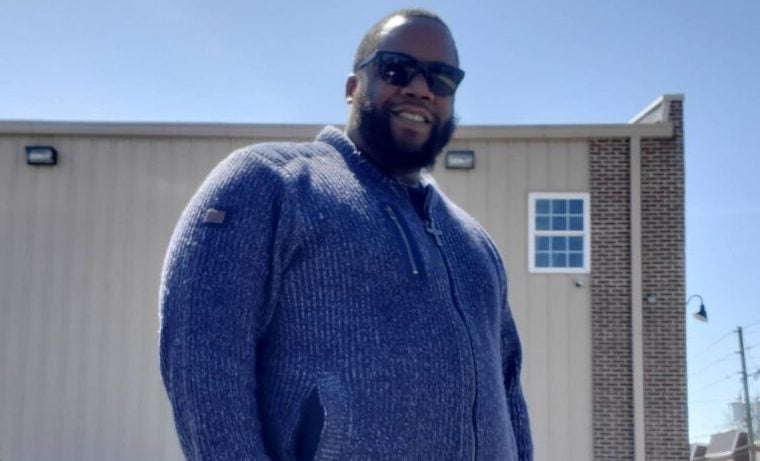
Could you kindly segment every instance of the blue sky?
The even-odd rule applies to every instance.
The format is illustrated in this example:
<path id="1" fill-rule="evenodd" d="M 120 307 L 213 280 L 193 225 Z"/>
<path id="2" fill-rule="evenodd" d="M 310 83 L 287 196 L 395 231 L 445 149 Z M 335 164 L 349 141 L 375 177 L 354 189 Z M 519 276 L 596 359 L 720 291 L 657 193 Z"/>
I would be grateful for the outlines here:
<path id="1" fill-rule="evenodd" d="M 760 158 L 756 136 L 760 128 L 760 3 L 756 0 L 728 0 L 721 2 L 687 0 L 508 2 L 419 1 L 413 5 L 396 1 L 241 1 L 74 1 L 0 0 L 0 119 L 276 123 L 342 123 L 347 115 L 342 90 L 355 47 L 365 30 L 380 16 L 398 7 L 419 6 L 432 9 L 444 17 L 455 34 L 467 76 L 457 96 L 457 110 L 461 124 L 623 123 L 663 93 L 685 93 L 687 211 L 687 292 L 703 295 L 711 320 L 704 325 L 687 317 L 690 396 L 690 438 L 706 441 L 711 433 L 724 428 L 729 403 L 741 392 L 735 326 L 747 325 L 748 367 L 760 369 L 760 242 L 753 232 L 760 227 Z M 760 394 L 760 380 L 750 380 L 753 395 Z"/>

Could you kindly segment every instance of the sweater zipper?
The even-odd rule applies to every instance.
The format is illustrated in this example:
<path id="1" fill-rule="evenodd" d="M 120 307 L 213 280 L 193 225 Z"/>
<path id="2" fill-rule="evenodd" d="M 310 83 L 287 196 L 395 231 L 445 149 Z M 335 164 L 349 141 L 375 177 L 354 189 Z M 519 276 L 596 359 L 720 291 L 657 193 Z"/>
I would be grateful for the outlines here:
<path id="1" fill-rule="evenodd" d="M 471 406 L 471 460 L 475 461 L 477 456 L 476 412 L 477 398 L 477 370 L 474 355 L 474 349 L 471 334 L 468 328 L 457 296 L 455 291 L 453 278 L 449 262 L 443 250 L 443 243 L 441 237 L 443 233 L 437 226 L 430 212 L 430 202 L 433 192 L 429 191 L 424 204 L 424 208 L 427 219 L 425 221 L 425 229 L 433 238 L 438 248 L 445 266 L 448 277 L 451 294 L 457 314 L 463 328 L 467 335 L 469 356 L 472 369 L 471 378 L 471 384 L 473 391 Z"/>
<path id="2" fill-rule="evenodd" d="M 411 268 L 413 275 L 419 275 L 419 271 L 412 252 L 411 244 L 407 235 L 398 217 L 395 212 L 391 206 L 386 204 L 384 208 L 392 221 L 394 222 L 402 239 L 405 249 Z"/>

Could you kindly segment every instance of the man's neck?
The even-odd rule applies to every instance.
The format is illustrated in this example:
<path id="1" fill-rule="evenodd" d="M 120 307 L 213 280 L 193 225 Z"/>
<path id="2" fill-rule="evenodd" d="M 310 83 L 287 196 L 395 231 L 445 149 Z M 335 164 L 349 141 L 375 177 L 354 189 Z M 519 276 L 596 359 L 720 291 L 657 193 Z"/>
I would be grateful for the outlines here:
<path id="1" fill-rule="evenodd" d="M 408 171 L 390 171 L 382 167 L 367 150 L 364 146 L 361 137 L 357 131 L 351 127 L 349 127 L 346 132 L 347 137 L 351 140 L 355 147 L 361 155 L 385 174 L 403 184 L 411 186 L 416 186 L 420 184 L 421 171 L 419 169 Z"/>
<path id="2" fill-rule="evenodd" d="M 401 183 L 405 185 L 412 186 L 418 186 L 420 183 L 420 178 L 421 174 L 419 170 L 413 172 L 407 173 L 401 173 L 394 175 L 395 179 Z"/>

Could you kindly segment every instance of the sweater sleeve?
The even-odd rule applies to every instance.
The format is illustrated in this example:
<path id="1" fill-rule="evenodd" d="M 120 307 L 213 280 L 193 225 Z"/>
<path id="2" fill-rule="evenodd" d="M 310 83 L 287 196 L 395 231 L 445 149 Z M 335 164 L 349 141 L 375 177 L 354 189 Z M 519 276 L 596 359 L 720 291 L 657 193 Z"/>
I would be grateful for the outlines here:
<path id="1" fill-rule="evenodd" d="M 188 460 L 268 460 L 256 404 L 256 343 L 265 327 L 275 302 L 288 226 L 284 220 L 290 214 L 281 212 L 283 205 L 282 182 L 273 167 L 249 151 L 237 151 L 217 166 L 188 204 L 172 236 L 164 264 L 160 294 L 160 352 L 161 372 L 174 415 L 175 424 L 182 448 Z"/>

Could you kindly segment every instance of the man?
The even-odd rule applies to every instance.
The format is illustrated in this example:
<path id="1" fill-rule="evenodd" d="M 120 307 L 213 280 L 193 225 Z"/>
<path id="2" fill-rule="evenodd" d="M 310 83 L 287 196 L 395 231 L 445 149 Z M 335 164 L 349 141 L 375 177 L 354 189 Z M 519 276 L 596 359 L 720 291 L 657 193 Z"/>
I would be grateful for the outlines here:
<path id="1" fill-rule="evenodd" d="M 387 16 L 368 32 L 359 48 L 345 93 L 352 110 L 345 134 L 328 126 L 312 144 L 274 143 L 250 146 L 232 154 L 213 171 L 187 207 L 172 239 L 164 268 L 162 290 L 161 366 L 183 451 L 190 460 L 276 459 L 281 460 L 530 460 L 532 450 L 527 413 L 519 381 L 521 350 L 507 302 L 506 279 L 498 253 L 482 227 L 440 193 L 419 170 L 431 164 L 453 132 L 453 95 L 462 77 L 454 41 L 446 25 L 433 13 L 410 9 Z"/>

